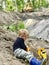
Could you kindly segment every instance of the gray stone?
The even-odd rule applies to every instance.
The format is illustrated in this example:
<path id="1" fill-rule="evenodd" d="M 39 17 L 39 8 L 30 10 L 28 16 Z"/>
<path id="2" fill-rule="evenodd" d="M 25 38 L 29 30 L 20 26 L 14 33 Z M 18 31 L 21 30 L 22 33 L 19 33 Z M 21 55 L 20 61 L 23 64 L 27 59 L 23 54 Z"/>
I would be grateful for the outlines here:
<path id="1" fill-rule="evenodd" d="M 30 36 L 37 37 L 35 38 L 40 38 L 48 41 L 49 43 L 49 19 L 45 20 L 45 19 L 39 22 L 34 26 L 32 26 L 32 29 L 30 31 Z"/>

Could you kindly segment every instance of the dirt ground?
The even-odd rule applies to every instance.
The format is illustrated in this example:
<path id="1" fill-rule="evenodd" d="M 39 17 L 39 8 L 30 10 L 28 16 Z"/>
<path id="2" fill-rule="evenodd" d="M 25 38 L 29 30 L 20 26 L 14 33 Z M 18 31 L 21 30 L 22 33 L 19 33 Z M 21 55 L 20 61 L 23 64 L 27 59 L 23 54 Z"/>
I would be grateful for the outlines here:
<path id="1" fill-rule="evenodd" d="M 17 34 L 16 32 L 11 32 L 13 31 L 3 29 L 1 26 L 2 25 L 6 24 L 7 25 L 12 24 L 10 23 L 16 22 L 16 24 L 18 20 L 23 20 L 23 18 L 21 14 L 19 13 L 14 13 L 16 12 L 10 13 L 11 12 L 6 13 L 8 12 L 5 12 L 1 11 L 3 12 L 0 11 L 0 65 L 28 65 L 28 63 L 21 60 L 21 61 L 18 59 L 13 55 L 12 46 L 15 40 L 16 40 Z M 31 52 L 33 52 L 34 56 L 37 57 L 37 50 L 36 49 L 40 47 L 44 47 L 45 44 L 45 46 L 49 45 L 48 42 L 44 41 L 45 40 L 37 39 L 29 38 L 26 42 L 29 47 L 31 48 Z M 49 49 L 45 49 L 47 50 L 47 55 L 49 55 Z M 48 60 L 46 64 L 47 65 L 49 65 L 49 57 Z M 25 20 L 27 19 L 25 18 L 24 18 Z M 27 16 L 28 18 L 28 15 Z M 34 18 L 34 17 L 33 16 L 33 18 Z M 38 17 L 37 18 L 38 20 Z M 39 20 L 40 20 L 40 19 L 39 18 Z"/>

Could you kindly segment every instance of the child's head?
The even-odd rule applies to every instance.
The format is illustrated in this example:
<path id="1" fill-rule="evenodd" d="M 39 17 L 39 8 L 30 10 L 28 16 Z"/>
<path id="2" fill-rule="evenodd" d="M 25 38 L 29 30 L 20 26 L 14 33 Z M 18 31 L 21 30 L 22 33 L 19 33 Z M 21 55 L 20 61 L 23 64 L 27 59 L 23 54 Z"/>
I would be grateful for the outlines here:
<path id="1" fill-rule="evenodd" d="M 20 29 L 19 32 L 19 37 L 23 38 L 25 41 L 29 35 L 28 31 L 25 29 Z"/>

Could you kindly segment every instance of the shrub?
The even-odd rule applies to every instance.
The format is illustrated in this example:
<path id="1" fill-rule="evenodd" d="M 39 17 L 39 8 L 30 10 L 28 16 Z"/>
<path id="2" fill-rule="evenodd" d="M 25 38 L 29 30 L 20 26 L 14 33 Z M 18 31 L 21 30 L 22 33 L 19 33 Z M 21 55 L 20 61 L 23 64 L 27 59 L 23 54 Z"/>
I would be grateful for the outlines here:
<path id="1" fill-rule="evenodd" d="M 6 10 L 9 11 L 13 11 L 17 8 L 14 6 L 14 2 L 10 0 L 7 0 L 6 3 Z"/>
<path id="2" fill-rule="evenodd" d="M 24 5 L 24 0 L 16 0 L 17 7 L 19 12 L 22 12 Z"/>
<path id="3" fill-rule="evenodd" d="M 21 29 L 24 29 L 25 27 L 25 26 L 24 22 L 21 22 L 17 24 L 12 24 L 7 27 L 9 30 L 17 32 L 15 31 L 17 31 Z"/>
<path id="4" fill-rule="evenodd" d="M 25 27 L 25 26 L 24 22 L 20 22 L 17 26 L 17 30 L 24 29 Z"/>

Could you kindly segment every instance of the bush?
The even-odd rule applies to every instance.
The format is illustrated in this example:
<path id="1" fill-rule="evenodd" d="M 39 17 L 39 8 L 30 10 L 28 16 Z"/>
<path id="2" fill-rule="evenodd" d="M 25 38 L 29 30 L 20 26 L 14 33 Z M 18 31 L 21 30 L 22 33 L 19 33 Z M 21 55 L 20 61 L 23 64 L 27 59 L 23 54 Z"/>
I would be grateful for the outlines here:
<path id="1" fill-rule="evenodd" d="M 12 11 L 16 10 L 16 7 L 14 6 L 14 2 L 10 0 L 7 0 L 6 3 L 6 10 L 8 11 Z"/>
<path id="2" fill-rule="evenodd" d="M 8 27 L 12 32 L 13 30 L 13 32 L 17 30 L 17 25 L 16 24 L 12 24 Z"/>
<path id="3" fill-rule="evenodd" d="M 17 30 L 24 29 L 25 27 L 25 26 L 24 22 L 20 22 L 17 26 Z"/>
<path id="4" fill-rule="evenodd" d="M 19 12 L 22 12 L 24 5 L 24 0 L 16 0 L 17 7 Z"/>
<path id="5" fill-rule="evenodd" d="M 25 27 L 25 26 L 24 22 L 21 22 L 17 24 L 11 24 L 8 26 L 4 25 L 4 27 L 3 25 L 4 29 L 8 29 L 14 32 L 15 31 L 16 32 L 20 30 L 20 29 L 24 29 Z"/>
<path id="6" fill-rule="evenodd" d="M 2 6 L 0 6 L 0 10 L 2 10 Z"/>

